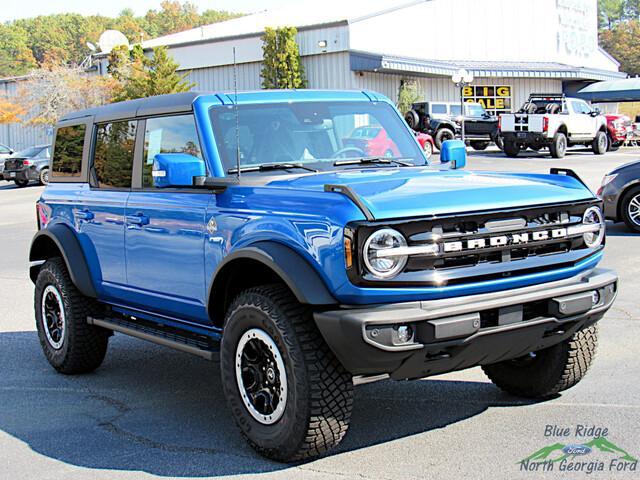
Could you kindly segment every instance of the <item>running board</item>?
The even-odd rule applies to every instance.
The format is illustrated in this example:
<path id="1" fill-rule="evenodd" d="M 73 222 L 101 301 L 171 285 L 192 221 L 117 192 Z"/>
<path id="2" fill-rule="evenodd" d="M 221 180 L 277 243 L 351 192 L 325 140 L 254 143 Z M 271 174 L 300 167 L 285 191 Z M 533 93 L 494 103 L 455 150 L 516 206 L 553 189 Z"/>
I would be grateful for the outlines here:
<path id="1" fill-rule="evenodd" d="M 134 321 L 126 318 L 101 318 L 87 317 L 87 323 L 154 343 L 210 360 L 214 359 L 214 352 L 217 351 L 214 341 L 201 335 L 189 334 L 154 326 L 151 322 L 141 322 L 139 318 Z"/>

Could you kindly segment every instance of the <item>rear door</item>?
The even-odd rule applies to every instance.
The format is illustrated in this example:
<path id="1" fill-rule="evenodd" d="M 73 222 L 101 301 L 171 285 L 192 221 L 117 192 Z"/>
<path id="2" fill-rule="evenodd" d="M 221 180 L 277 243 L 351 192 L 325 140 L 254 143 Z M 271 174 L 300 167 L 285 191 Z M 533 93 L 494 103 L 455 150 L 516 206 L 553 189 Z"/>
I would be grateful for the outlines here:
<path id="1" fill-rule="evenodd" d="M 161 181 L 156 182 L 153 172 L 154 156 L 161 153 L 186 153 L 204 161 L 192 113 L 172 116 L 149 118 L 141 125 L 139 144 L 140 155 L 136 156 L 134 188 L 129 198 L 126 209 L 126 246 L 127 280 L 132 293 L 129 300 L 141 308 L 203 323 L 209 322 L 206 310 L 206 287 L 204 254 L 207 208 L 213 197 L 210 191 L 194 188 L 189 184 L 164 188 Z"/>
<path id="2" fill-rule="evenodd" d="M 89 252 L 96 261 L 101 280 L 100 287 L 106 299 L 117 301 L 126 297 L 126 271 L 124 243 L 125 223 L 125 209 L 131 186 L 137 122 L 124 120 L 97 124 L 93 130 L 93 147 L 90 159 L 89 184 L 85 184 L 80 191 L 74 215 L 84 250 Z"/>

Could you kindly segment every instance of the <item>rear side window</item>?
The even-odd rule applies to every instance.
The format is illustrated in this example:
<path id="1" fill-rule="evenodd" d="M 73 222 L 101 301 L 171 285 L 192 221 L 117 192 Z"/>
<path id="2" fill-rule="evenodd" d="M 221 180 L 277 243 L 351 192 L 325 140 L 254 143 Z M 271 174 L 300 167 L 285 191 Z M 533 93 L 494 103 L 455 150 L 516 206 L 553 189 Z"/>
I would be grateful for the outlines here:
<path id="1" fill-rule="evenodd" d="M 154 179 L 152 172 L 155 155 L 166 153 L 181 153 L 191 155 L 199 159 L 204 163 L 194 119 L 192 115 L 180 115 L 167 117 L 151 118 L 146 120 L 146 126 L 144 148 L 142 176 L 142 188 L 155 188 Z"/>
<path id="2" fill-rule="evenodd" d="M 122 121 L 97 125 L 93 167 L 97 186 L 103 188 L 131 188 L 131 183 L 137 121 Z"/>
<path id="3" fill-rule="evenodd" d="M 432 113 L 435 114 L 447 114 L 447 108 L 446 104 L 432 104 Z"/>
<path id="4" fill-rule="evenodd" d="M 83 124 L 81 125 L 62 127 L 58 129 L 55 142 L 54 155 L 52 163 L 52 177 L 79 177 L 81 173 L 83 151 L 86 126 Z"/>

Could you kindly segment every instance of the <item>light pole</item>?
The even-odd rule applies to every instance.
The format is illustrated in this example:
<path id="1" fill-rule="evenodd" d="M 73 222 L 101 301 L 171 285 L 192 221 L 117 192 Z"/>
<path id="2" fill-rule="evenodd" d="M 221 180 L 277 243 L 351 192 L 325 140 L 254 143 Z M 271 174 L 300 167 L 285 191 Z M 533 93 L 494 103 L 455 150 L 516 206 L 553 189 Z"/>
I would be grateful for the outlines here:
<path id="1" fill-rule="evenodd" d="M 465 118 L 464 109 L 464 93 L 463 89 L 472 83 L 474 79 L 473 74 L 464 69 L 459 69 L 456 73 L 452 75 L 452 80 L 455 85 L 459 88 L 460 92 L 461 116 L 461 139 L 464 144 L 465 141 L 465 125 L 464 116 Z"/>

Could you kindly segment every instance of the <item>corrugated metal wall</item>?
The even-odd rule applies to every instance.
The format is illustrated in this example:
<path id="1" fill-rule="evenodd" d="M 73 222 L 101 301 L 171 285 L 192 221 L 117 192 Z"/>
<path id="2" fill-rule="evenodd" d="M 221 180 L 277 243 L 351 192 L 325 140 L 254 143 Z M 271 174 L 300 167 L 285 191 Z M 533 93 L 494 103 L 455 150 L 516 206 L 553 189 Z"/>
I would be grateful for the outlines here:
<path id="1" fill-rule="evenodd" d="M 47 134 L 52 132 L 51 130 L 41 126 L 34 126 L 22 123 L 0 125 L 0 143 L 7 145 L 17 151 L 34 145 L 47 143 L 51 141 L 51 136 Z M 19 86 L 19 82 L 13 81 L 2 81 L 0 84 L 0 95 L 7 97 L 10 100 L 18 95 Z"/>

